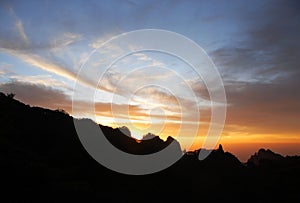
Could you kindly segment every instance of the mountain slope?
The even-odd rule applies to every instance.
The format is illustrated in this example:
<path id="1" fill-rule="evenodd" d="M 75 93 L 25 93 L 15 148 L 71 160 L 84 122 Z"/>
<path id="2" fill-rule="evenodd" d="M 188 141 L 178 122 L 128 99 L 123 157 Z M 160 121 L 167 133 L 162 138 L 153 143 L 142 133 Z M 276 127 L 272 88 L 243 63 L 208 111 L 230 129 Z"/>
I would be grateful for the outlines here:
<path id="1" fill-rule="evenodd" d="M 142 176 L 130 176 L 117 173 L 106 168 L 96 162 L 86 151 L 81 144 L 76 133 L 73 122 L 73 118 L 62 111 L 54 111 L 37 107 L 31 107 L 0 93 L 0 175 L 2 192 L 0 199 L 4 202 L 61 202 L 78 201 L 101 202 L 164 202 L 168 201 L 179 202 L 213 201 L 236 202 L 258 202 L 298 202 L 298 184 L 300 180 L 299 172 L 298 157 L 286 157 L 285 160 L 290 160 L 283 167 L 261 168 L 260 164 L 252 167 L 242 165 L 235 156 L 228 152 L 224 152 L 221 146 L 217 150 L 213 150 L 209 157 L 203 161 L 199 161 L 197 157 L 199 150 L 187 153 L 182 159 L 167 169 L 154 174 Z M 146 154 L 158 151 L 167 146 L 175 140 L 170 137 L 165 141 L 154 135 L 153 139 L 146 139 L 139 142 L 130 137 L 130 132 L 124 128 L 118 129 L 98 125 L 105 133 L 108 140 L 121 150 L 136 154 Z M 174 149 L 174 153 L 181 153 L 179 142 Z"/>

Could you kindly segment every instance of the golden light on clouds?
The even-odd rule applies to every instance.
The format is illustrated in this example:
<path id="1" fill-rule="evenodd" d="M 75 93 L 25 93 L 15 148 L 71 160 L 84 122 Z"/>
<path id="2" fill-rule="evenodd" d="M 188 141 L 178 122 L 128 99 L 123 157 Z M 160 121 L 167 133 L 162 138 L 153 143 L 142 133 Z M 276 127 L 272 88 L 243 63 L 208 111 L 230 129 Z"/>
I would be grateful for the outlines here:
<path id="1" fill-rule="evenodd" d="M 172 136 L 179 140 L 183 148 L 187 148 L 195 129 L 197 136 L 191 150 L 201 147 L 209 128 L 211 101 L 205 83 L 193 74 L 189 66 L 172 56 L 155 53 L 143 52 L 136 53 L 118 61 L 105 73 L 102 81 L 98 83 L 97 72 L 108 66 L 108 62 L 124 50 L 137 50 L 133 42 L 128 46 L 122 46 L 117 43 L 104 46 L 100 55 L 90 62 L 91 67 L 84 77 L 77 78 L 78 70 L 87 59 L 92 50 L 100 48 L 103 43 L 121 31 L 117 29 L 101 29 L 101 35 L 98 31 L 88 32 L 84 29 L 56 29 L 62 26 L 54 27 L 53 32 L 43 33 L 49 29 L 36 29 L 43 25 L 32 26 L 30 22 L 32 18 L 24 19 L 24 12 L 18 13 L 12 6 L 8 6 L 7 25 L 3 25 L 4 32 L 0 40 L 0 51 L 2 62 L 0 69 L 0 90 L 7 93 L 14 92 L 17 98 L 26 103 L 35 106 L 40 106 L 53 109 L 64 109 L 75 117 L 89 117 L 102 124 L 115 127 L 128 126 L 136 138 L 140 138 L 149 132 L 159 135 L 162 139 Z M 208 47 L 209 55 L 214 61 L 224 80 L 224 85 L 228 102 L 226 124 L 219 142 L 237 149 L 239 145 L 243 148 L 246 144 L 258 146 L 262 143 L 267 143 L 275 145 L 294 143 L 293 148 L 300 142 L 300 129 L 299 118 L 300 112 L 299 97 L 299 57 L 295 55 L 297 48 L 298 35 L 281 30 L 281 26 L 269 22 L 280 22 L 276 20 L 272 20 L 267 23 L 272 28 L 261 26 L 249 27 L 250 33 L 244 33 L 248 40 L 241 40 L 241 35 L 235 36 L 237 44 L 221 39 L 217 39 L 225 43 L 217 43 L 213 37 L 206 39 L 198 38 L 194 41 L 207 40 L 207 44 L 216 44 L 212 47 Z M 72 103 L 73 85 L 76 81 L 87 89 L 96 89 L 102 92 L 95 99 L 94 111 L 89 111 L 87 107 L 92 104 L 82 90 L 78 115 L 72 113 Z M 186 94 L 184 84 L 190 86 L 199 102 L 192 101 L 191 95 Z M 184 29 L 179 29 L 180 33 L 188 32 L 185 26 L 194 19 L 190 19 L 184 22 Z M 271 42 L 269 30 L 274 30 L 277 35 L 272 36 L 278 43 Z M 157 83 L 157 86 L 147 86 L 146 82 Z M 285 25 L 293 26 L 292 21 L 285 21 Z M 129 102 L 124 99 L 130 95 Z M 88 33 L 97 33 L 91 37 Z M 114 94 L 118 99 L 112 100 Z M 200 112 L 200 120 L 196 115 Z M 194 37 L 194 32 L 188 34 Z M 181 76 L 186 77 L 183 82 Z M 232 36 L 230 31 L 227 36 Z"/>

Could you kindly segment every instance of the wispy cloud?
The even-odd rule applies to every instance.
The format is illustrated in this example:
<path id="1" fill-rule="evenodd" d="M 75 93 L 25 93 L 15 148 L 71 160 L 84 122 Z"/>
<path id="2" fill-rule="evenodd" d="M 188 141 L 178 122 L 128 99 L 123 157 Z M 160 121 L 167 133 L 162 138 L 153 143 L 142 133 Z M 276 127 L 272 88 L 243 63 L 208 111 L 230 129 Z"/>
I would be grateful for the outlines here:
<path id="1" fill-rule="evenodd" d="M 74 43 L 78 42 L 82 39 L 82 35 L 80 34 L 68 32 L 67 32 L 60 35 L 58 37 L 54 38 L 50 44 L 53 51 L 57 51 L 57 49 L 64 49 L 70 45 Z"/>
<path id="2" fill-rule="evenodd" d="M 50 75 L 40 75 L 30 76 L 16 75 L 17 74 L 10 76 L 9 79 L 14 82 L 24 83 L 38 85 L 42 85 L 48 87 L 59 88 L 63 88 L 67 90 L 71 90 L 71 88 L 67 86 L 67 85 L 65 82 L 55 79 Z"/>
<path id="3" fill-rule="evenodd" d="M 16 23 L 16 27 L 22 40 L 27 44 L 28 44 L 30 43 L 28 38 L 24 30 L 24 27 L 22 21 L 19 19 L 17 19 Z"/>
<path id="4" fill-rule="evenodd" d="M 38 55 L 36 54 L 31 53 L 5 49 L 0 49 L 0 51 L 14 56 L 22 60 L 30 65 L 40 68 L 44 70 L 58 75 L 74 81 L 75 79 L 76 81 L 76 73 L 73 72 L 67 68 L 64 67 L 59 64 L 57 64 L 54 62 Z"/>
<path id="5" fill-rule="evenodd" d="M 16 14 L 12 7 L 9 7 L 9 11 L 15 20 L 15 26 L 17 30 L 19 35 L 23 42 L 24 43 L 27 45 L 31 44 L 30 43 L 29 39 L 25 32 L 24 26 L 22 21 Z"/>
<path id="6" fill-rule="evenodd" d="M 61 48 L 65 48 L 76 41 L 81 40 L 81 35 L 76 34 L 68 32 L 63 34 L 63 36 L 55 44 L 51 43 L 40 45 L 31 44 L 29 39 L 25 32 L 24 26 L 22 21 L 16 14 L 13 8 L 9 6 L 9 11 L 11 15 L 15 21 L 15 25 L 20 39 L 12 41 L 11 43 L 9 39 L 0 41 L 0 52 L 13 56 L 21 60 L 30 65 L 65 78 L 74 81 L 76 80 L 76 72 L 71 70 L 71 69 L 56 61 L 47 56 L 44 52 L 39 51 L 40 53 L 36 53 L 35 48 L 37 47 L 46 49 L 46 51 L 50 51 L 54 49 Z"/>
<path id="7" fill-rule="evenodd" d="M 12 68 L 12 64 L 7 63 L 3 62 L 0 62 L 0 75 L 8 75 L 12 73 L 13 73 Z"/>

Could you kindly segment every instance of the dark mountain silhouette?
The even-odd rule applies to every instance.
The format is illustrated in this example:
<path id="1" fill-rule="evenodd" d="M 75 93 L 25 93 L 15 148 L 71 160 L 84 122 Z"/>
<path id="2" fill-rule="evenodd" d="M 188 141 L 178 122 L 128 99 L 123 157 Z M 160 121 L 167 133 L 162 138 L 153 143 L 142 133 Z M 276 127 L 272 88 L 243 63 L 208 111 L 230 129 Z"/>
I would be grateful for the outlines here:
<path id="1" fill-rule="evenodd" d="M 154 153 L 160 151 L 166 147 L 172 142 L 174 141 L 176 144 L 174 148 L 174 153 L 181 154 L 181 148 L 179 142 L 175 140 L 171 137 L 169 136 L 166 141 L 164 141 L 157 136 L 155 135 L 149 139 L 136 140 L 130 136 L 130 132 L 127 127 L 123 127 L 120 129 L 118 128 L 114 129 L 110 127 L 100 125 L 102 131 L 108 140 L 116 147 L 125 152 L 138 155 L 149 154 Z M 125 128 L 127 132 L 124 135 L 124 130 Z"/>
<path id="2" fill-rule="evenodd" d="M 248 167 L 254 167 L 267 168 L 272 170 L 275 169 L 287 169 L 296 168 L 300 169 L 300 157 L 298 156 L 287 156 L 285 157 L 279 154 L 275 153 L 269 149 L 265 150 L 266 149 L 258 149 L 260 150 L 253 155 L 252 155 L 247 162 Z"/>
<path id="3" fill-rule="evenodd" d="M 240 161 L 232 154 L 228 152 L 224 152 L 223 149 L 222 145 L 220 144 L 218 149 L 217 150 L 213 150 L 209 156 L 205 159 L 202 162 L 203 165 L 207 165 L 211 167 L 212 166 L 224 168 L 231 168 L 242 167 L 242 165 Z"/>
<path id="4" fill-rule="evenodd" d="M 251 156 L 249 160 L 246 162 L 250 165 L 251 164 L 258 166 L 264 164 L 262 163 L 268 161 L 272 162 L 276 162 L 281 161 L 285 158 L 279 154 L 275 153 L 268 149 L 267 150 L 263 149 L 260 149 L 258 152 Z"/>
<path id="5" fill-rule="evenodd" d="M 97 163 L 85 150 L 80 142 L 75 130 L 72 117 L 62 110 L 55 111 L 37 107 L 31 107 L 20 102 L 7 95 L 0 93 L 0 136 L 1 198 L 2 202 L 71 202 L 85 201 L 92 202 L 164 202 L 168 201 L 179 202 L 197 201 L 250 202 L 298 202 L 299 198 L 298 190 L 300 177 L 299 172 L 300 166 L 298 157 L 283 157 L 268 150 L 261 150 L 250 158 L 247 164 L 243 164 L 232 154 L 224 151 L 221 145 L 202 161 L 198 159 L 199 150 L 187 153 L 177 162 L 167 169 L 154 174 L 142 176 L 130 176 L 117 173 L 106 168 Z M 153 134 L 146 135 L 144 140 L 138 141 L 131 137 L 130 131 L 125 127 L 115 128 L 99 125 L 107 138 L 112 144 L 124 151 L 135 154 L 147 154 L 159 151 L 175 141 L 174 153 L 181 153 L 180 144 L 170 136 L 165 142 Z"/>
<path id="6" fill-rule="evenodd" d="M 203 168 L 207 167 L 210 168 L 221 168 L 222 170 L 231 168 L 230 169 L 243 167 L 242 163 L 232 154 L 228 152 L 224 152 L 222 145 L 220 144 L 218 149 L 214 150 L 199 149 L 194 151 L 187 152 L 185 156 L 188 159 L 196 159 L 199 165 Z M 198 155 L 199 157 L 200 150 L 205 150 L 211 154 L 205 159 L 201 161 L 198 160 Z"/>

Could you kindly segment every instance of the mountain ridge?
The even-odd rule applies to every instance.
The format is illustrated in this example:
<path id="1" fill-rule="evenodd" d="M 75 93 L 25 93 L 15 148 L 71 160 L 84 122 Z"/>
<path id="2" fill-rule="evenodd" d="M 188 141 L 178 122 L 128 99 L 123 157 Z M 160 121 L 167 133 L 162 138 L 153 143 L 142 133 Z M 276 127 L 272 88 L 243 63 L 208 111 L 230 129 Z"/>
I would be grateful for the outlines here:
<path id="1" fill-rule="evenodd" d="M 247 202 L 253 202 L 257 200 L 277 202 L 295 202 L 298 198 L 297 186 L 300 180 L 299 172 L 300 168 L 299 157 L 284 157 L 282 161 L 267 162 L 257 165 L 249 163 L 243 164 L 232 154 L 224 151 L 221 144 L 218 149 L 212 150 L 210 155 L 201 162 L 198 158 L 198 150 L 184 154 L 180 160 L 165 170 L 156 173 L 143 176 L 131 176 L 117 173 L 106 168 L 99 164 L 86 152 L 77 135 L 72 117 L 61 110 L 51 110 L 38 107 L 31 107 L 0 93 L 0 121 L 1 125 L 0 132 L 0 160 L 2 193 L 12 200 L 13 198 L 18 202 L 28 200 L 45 201 L 45 196 L 50 203 L 58 199 L 67 201 L 74 200 L 75 202 L 89 200 L 98 202 L 103 200 L 137 202 L 143 201 L 148 202 L 157 201 L 157 194 L 161 194 L 160 201 L 184 201 L 211 200 L 212 195 L 216 200 L 223 201 L 240 202 L 241 198 Z M 140 154 L 152 153 L 162 149 L 175 140 L 171 137 L 165 141 L 157 137 L 139 142 L 129 136 L 129 132 L 122 134 L 127 130 L 98 125 L 105 133 L 109 141 L 118 148 L 129 153 Z M 181 149 L 178 144 L 174 152 L 181 153 Z M 234 191 L 234 197 L 229 195 Z"/>

